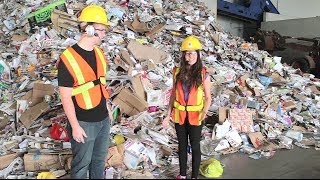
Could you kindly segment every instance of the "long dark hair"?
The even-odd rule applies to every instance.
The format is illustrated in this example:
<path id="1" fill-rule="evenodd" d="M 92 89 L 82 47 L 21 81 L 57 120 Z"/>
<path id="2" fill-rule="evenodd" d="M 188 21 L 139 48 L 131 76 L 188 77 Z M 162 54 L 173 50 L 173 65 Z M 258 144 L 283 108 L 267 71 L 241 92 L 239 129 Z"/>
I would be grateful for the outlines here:
<path id="1" fill-rule="evenodd" d="M 197 59 L 196 63 L 191 66 L 189 66 L 189 65 L 185 59 L 186 51 L 183 51 L 180 63 L 180 70 L 178 74 L 177 75 L 177 81 L 180 81 L 187 86 L 188 89 L 190 90 L 192 86 L 199 87 L 202 83 L 202 69 L 203 67 L 202 62 L 200 58 L 200 52 L 201 51 L 197 50 Z"/>

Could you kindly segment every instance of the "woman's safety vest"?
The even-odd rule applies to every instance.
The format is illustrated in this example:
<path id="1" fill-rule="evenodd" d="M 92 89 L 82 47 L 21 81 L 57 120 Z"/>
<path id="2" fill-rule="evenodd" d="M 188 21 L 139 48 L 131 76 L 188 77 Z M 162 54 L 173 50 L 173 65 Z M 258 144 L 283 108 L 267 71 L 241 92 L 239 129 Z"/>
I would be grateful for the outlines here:
<path id="1" fill-rule="evenodd" d="M 182 87 L 182 83 L 179 81 L 176 82 L 175 95 L 175 100 L 173 106 L 173 110 L 172 117 L 175 123 L 179 123 L 180 125 L 184 124 L 186 118 L 187 112 L 188 114 L 188 119 L 190 124 L 193 125 L 197 125 L 197 126 L 201 125 L 202 110 L 204 106 L 204 98 L 203 83 L 206 71 L 205 67 L 202 70 L 202 84 L 197 88 L 193 86 L 190 90 L 188 100 L 186 103 L 184 97 L 184 92 Z M 173 71 L 175 81 L 176 81 L 176 77 L 179 71 L 179 68 L 174 68 Z"/>
<path id="2" fill-rule="evenodd" d="M 104 98 L 108 98 L 109 96 L 108 92 L 107 92 L 105 87 L 106 83 L 105 74 L 106 76 L 107 67 L 106 60 L 103 53 L 101 49 L 94 47 L 95 54 L 97 66 L 97 75 L 87 62 L 71 47 L 69 47 L 61 54 L 60 58 L 64 63 L 74 79 L 74 83 L 72 92 L 72 96 L 74 96 L 79 107 L 86 110 L 91 109 L 97 106 L 100 102 L 102 97 L 101 90 Z"/>

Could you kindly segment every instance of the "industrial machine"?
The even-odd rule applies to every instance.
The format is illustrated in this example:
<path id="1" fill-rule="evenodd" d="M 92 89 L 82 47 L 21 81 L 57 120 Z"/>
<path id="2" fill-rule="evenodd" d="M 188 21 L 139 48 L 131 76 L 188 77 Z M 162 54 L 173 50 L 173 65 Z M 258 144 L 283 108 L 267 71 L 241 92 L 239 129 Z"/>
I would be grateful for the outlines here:
<path id="1" fill-rule="evenodd" d="M 306 38 L 300 37 L 282 36 L 278 33 L 274 31 L 263 31 L 259 29 L 256 33 L 252 38 L 253 42 L 257 43 L 259 49 L 268 51 L 272 56 L 278 56 L 282 57 L 282 63 L 286 63 L 294 68 L 299 68 L 301 71 L 314 74 L 316 77 L 320 77 L 320 38 Z"/>
<path id="2" fill-rule="evenodd" d="M 262 20 L 262 18 L 263 12 L 267 12 L 279 14 L 278 10 L 276 8 L 271 1 L 272 0 L 235 0 L 235 2 L 234 3 L 226 1 L 227 0 L 218 0 L 217 5 L 219 15 L 220 14 L 232 16 L 237 18 L 246 19 L 258 22 L 259 24 Z"/>

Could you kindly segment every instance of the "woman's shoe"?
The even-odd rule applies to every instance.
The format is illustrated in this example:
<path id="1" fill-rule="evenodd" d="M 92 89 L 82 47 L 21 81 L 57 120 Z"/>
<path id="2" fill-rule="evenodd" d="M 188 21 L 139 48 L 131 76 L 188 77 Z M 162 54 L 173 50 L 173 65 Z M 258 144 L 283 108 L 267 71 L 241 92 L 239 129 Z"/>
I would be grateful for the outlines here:
<path id="1" fill-rule="evenodd" d="M 175 178 L 178 179 L 186 179 L 188 177 L 179 175 Z"/>

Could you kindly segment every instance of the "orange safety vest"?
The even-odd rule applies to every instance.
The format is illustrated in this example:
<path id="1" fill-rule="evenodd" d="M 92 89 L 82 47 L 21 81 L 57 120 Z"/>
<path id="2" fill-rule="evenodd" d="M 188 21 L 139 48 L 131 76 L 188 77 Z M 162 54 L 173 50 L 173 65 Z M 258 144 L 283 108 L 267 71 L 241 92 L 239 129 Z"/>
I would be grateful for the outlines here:
<path id="1" fill-rule="evenodd" d="M 173 105 L 173 109 L 172 118 L 175 123 L 179 123 L 180 125 L 184 124 L 186 118 L 187 112 L 188 114 L 188 119 L 190 124 L 199 126 L 201 123 L 202 110 L 204 106 L 204 98 L 203 83 L 197 88 L 193 86 L 190 91 L 189 94 L 188 100 L 189 101 L 185 102 L 184 97 L 184 92 L 182 86 L 182 84 L 179 80 L 177 83 L 176 81 L 175 96 L 175 100 Z M 175 80 L 180 68 L 175 68 L 173 70 L 174 78 Z M 206 68 L 202 68 L 202 82 L 204 81 L 204 77 L 206 72 Z"/>
<path id="2" fill-rule="evenodd" d="M 97 106 L 100 102 L 102 97 L 101 90 L 104 98 L 108 98 L 109 94 L 106 90 L 105 85 L 106 87 L 106 81 L 105 77 L 107 69 L 107 65 L 106 60 L 103 53 L 101 49 L 95 46 L 94 49 L 97 65 L 97 77 L 93 70 L 87 62 L 71 47 L 69 47 L 61 54 L 60 58 L 65 64 L 68 70 L 71 74 L 74 80 L 74 83 L 72 92 L 72 96 L 75 96 L 76 101 L 79 107 L 86 110 L 91 109 Z"/>

